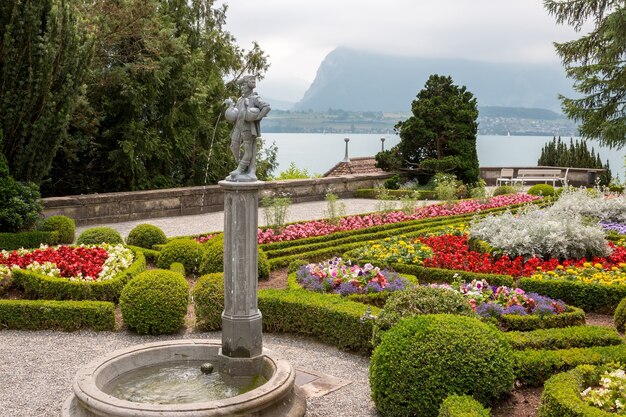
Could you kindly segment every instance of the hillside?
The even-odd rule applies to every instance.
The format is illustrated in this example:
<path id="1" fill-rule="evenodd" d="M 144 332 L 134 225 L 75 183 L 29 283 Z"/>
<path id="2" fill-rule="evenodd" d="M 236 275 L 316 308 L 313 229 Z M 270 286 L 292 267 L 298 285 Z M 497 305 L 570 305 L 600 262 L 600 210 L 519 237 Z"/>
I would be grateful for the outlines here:
<path id="1" fill-rule="evenodd" d="M 430 74 L 450 75 L 456 84 L 465 85 L 477 98 L 479 106 L 542 108 L 560 112 L 559 94 L 572 95 L 571 81 L 566 78 L 562 67 L 557 64 L 529 64 L 490 63 L 457 59 L 432 59 L 386 55 L 343 48 L 337 48 L 326 56 L 319 68 L 315 79 L 300 101 L 292 109 L 303 110 L 326 111 L 330 108 L 357 111 L 410 112 L 410 104 L 424 84 Z"/>

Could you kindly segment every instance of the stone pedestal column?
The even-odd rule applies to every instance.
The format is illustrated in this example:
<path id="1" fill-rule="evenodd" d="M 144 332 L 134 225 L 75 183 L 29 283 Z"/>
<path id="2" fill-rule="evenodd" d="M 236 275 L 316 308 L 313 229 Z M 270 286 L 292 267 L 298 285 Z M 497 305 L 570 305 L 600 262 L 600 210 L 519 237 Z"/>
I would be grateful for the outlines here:
<path id="1" fill-rule="evenodd" d="M 229 181 L 220 181 L 219 185 L 224 189 L 224 309 L 222 315 L 222 347 L 221 354 L 226 357 L 246 359 L 258 357 L 262 354 L 262 327 L 261 314 L 258 308 L 257 288 L 258 272 L 257 232 L 258 228 L 258 194 L 264 183 L 260 181 L 239 182 Z"/>

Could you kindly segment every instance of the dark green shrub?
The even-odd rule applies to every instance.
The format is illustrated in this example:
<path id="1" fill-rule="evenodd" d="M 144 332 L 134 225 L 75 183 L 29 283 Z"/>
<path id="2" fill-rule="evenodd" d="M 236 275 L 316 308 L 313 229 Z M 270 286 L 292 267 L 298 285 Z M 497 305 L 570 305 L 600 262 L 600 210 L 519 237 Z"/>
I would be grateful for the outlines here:
<path id="1" fill-rule="evenodd" d="M 204 244 L 204 250 L 200 261 L 199 272 L 201 274 L 206 274 L 210 273 L 223 272 L 224 254 L 223 255 L 224 245 L 224 237 L 222 233 Z M 258 251 L 258 279 L 265 279 L 269 278 L 270 270 L 270 264 L 267 256 L 263 250 L 259 246 Z"/>
<path id="2" fill-rule="evenodd" d="M 115 308 L 113 303 L 108 302 L 86 301 L 25 300 L 0 300 L 0 328 L 6 329 L 29 330 L 44 330 L 48 329 L 70 331 L 81 329 L 104 330 L 115 330 Z"/>
<path id="3" fill-rule="evenodd" d="M 596 365 L 614 362 L 626 363 L 626 344 L 618 344 L 620 345 L 590 347 L 588 348 L 576 348 L 557 350 L 538 350 L 530 349 L 519 351 L 514 351 L 513 355 L 515 366 L 515 373 L 516 377 L 521 384 L 531 386 L 541 386 L 548 378 L 558 373 L 566 371 L 582 364 L 591 364 Z"/>
<path id="4" fill-rule="evenodd" d="M 178 273 L 184 276 L 186 276 L 185 269 L 183 264 L 179 262 L 175 262 L 171 264 L 169 268 L 170 271 Z"/>
<path id="5" fill-rule="evenodd" d="M 32 183 L 22 183 L 9 176 L 0 176 L 0 232 L 17 232 L 33 228 L 40 217 L 43 208 L 40 202 L 40 195 L 38 190 L 38 186 Z"/>
<path id="6" fill-rule="evenodd" d="M 619 304 L 626 296 L 626 286 L 622 285 L 613 285 L 594 283 L 586 283 L 579 281 L 574 281 L 555 279 L 546 279 L 542 280 L 533 278 L 520 278 L 518 285 L 527 292 L 535 292 L 552 298 L 561 300 L 568 304 L 581 308 L 587 312 L 595 312 L 605 314 L 613 314 Z"/>
<path id="7" fill-rule="evenodd" d="M 122 238 L 118 231 L 110 227 L 95 227 L 87 229 L 80 234 L 77 240 L 77 245 L 86 244 L 84 245 L 105 243 L 114 244 L 122 244 L 124 243 Z"/>
<path id="8" fill-rule="evenodd" d="M 162 269 L 169 269 L 170 265 L 175 262 L 179 262 L 183 264 L 186 272 L 192 274 L 197 272 L 200 260 L 204 251 L 202 245 L 194 240 L 190 239 L 175 239 L 164 245 L 160 252 L 157 262 L 157 266 Z"/>
<path id="9" fill-rule="evenodd" d="M 475 317 L 476 315 L 465 297 L 460 293 L 442 288 L 434 288 L 426 286 L 417 286 L 405 290 L 392 293 L 389 297 L 381 313 L 376 319 L 374 324 L 372 344 L 375 347 L 379 344 L 383 334 L 403 318 L 421 314 L 455 314 Z"/>
<path id="10" fill-rule="evenodd" d="M 581 326 L 585 324 L 585 313 L 582 309 L 570 306 L 567 306 L 566 311 L 560 314 L 552 315 L 526 315 L 526 316 L 511 314 L 502 315 L 499 320 L 498 325 L 501 330 L 508 331 L 530 331 L 539 329 L 562 328 L 572 326 Z"/>
<path id="11" fill-rule="evenodd" d="M 515 194 L 517 191 L 516 187 L 505 185 L 503 186 L 499 186 L 495 188 L 492 194 L 494 197 L 496 196 L 508 194 Z"/>
<path id="12" fill-rule="evenodd" d="M 614 193 L 618 193 L 620 194 L 624 192 L 625 187 L 620 185 L 610 184 L 608 188 L 610 192 Z"/>
<path id="13" fill-rule="evenodd" d="M 177 331 L 183 326 L 188 304 L 189 286 L 182 274 L 164 270 L 149 270 L 137 275 L 125 286 L 120 297 L 120 304 L 123 320 L 128 327 L 140 334 L 150 334 L 154 335 L 172 333 Z"/>
<path id="14" fill-rule="evenodd" d="M 0 273 L 0 296 L 1 296 L 9 291 L 9 290 L 13 285 L 13 277 L 11 273 L 10 272 L 5 274 Z"/>
<path id="15" fill-rule="evenodd" d="M 201 276 L 198 280 L 194 287 L 192 295 L 195 308 L 196 322 L 195 328 L 206 331 L 217 330 L 221 328 L 221 315 L 224 309 L 224 280 L 223 273 L 220 272 Z"/>
<path id="16" fill-rule="evenodd" d="M 14 284 L 23 290 L 27 298 L 34 299 L 67 300 L 92 300 L 117 302 L 124 286 L 132 277 L 145 270 L 146 264 L 145 258 L 141 252 L 134 251 L 135 260 L 127 270 L 121 271 L 109 280 L 92 282 L 93 281 L 71 281 L 65 278 L 53 277 L 24 269 L 17 269 L 12 271 Z"/>
<path id="17" fill-rule="evenodd" d="M 323 342 L 331 344 L 341 349 L 346 349 L 366 354 L 371 351 L 372 320 L 362 320 L 367 308 L 364 304 L 349 301 L 336 294 L 326 294 L 316 293 L 304 290 L 294 290 L 288 291 L 282 290 L 268 289 L 259 291 L 259 308 L 262 313 L 263 327 L 267 332 L 282 332 L 313 336 Z M 375 316 L 381 311 L 377 308 L 371 306 L 371 314 Z"/>
<path id="18" fill-rule="evenodd" d="M 309 263 L 309 262 L 305 260 L 301 259 L 297 259 L 293 261 L 288 265 L 288 274 L 292 274 L 298 271 L 302 266 L 310 264 Z"/>
<path id="19" fill-rule="evenodd" d="M 553 376 L 545 383 L 538 412 L 538 416 L 545 417 L 609 417 L 617 415 L 614 413 L 604 411 L 586 403 L 581 397 L 581 392 L 590 386 L 597 386 L 601 376 L 607 369 L 603 366 L 581 365 L 570 371 Z"/>
<path id="20" fill-rule="evenodd" d="M 551 197 L 555 195 L 555 189 L 552 185 L 546 184 L 537 184 L 531 187 L 530 187 L 527 193 L 531 195 L 549 197 Z"/>
<path id="21" fill-rule="evenodd" d="M 380 343 L 373 352 L 370 363 L 369 376 L 372 398 L 381 416 L 436 416 L 442 401 L 451 394 L 470 395 L 483 404 L 487 404 L 512 390 L 514 380 L 512 354 L 511 348 L 501 332 L 475 318 L 447 314 L 435 315 L 420 315 L 403 319 L 384 334 Z"/>
<path id="22" fill-rule="evenodd" d="M 398 190 L 400 187 L 400 176 L 398 175 L 394 175 L 391 177 L 384 181 L 384 188 L 391 190 Z"/>
<path id="23" fill-rule="evenodd" d="M 504 335 L 514 350 L 533 349 L 546 349 L 551 350 L 616 345 L 624 343 L 615 329 L 598 326 L 577 326 L 562 328 L 543 329 L 519 332 L 519 331 L 505 333 Z"/>
<path id="24" fill-rule="evenodd" d="M 44 219 L 39 229 L 43 231 L 57 231 L 59 238 L 59 244 L 70 244 L 74 242 L 75 236 L 75 224 L 74 220 L 66 216 L 56 215 Z"/>
<path id="25" fill-rule="evenodd" d="M 157 261 L 160 254 L 160 251 L 144 248 L 139 247 L 137 246 L 128 245 L 126 246 L 136 252 L 142 252 L 145 257 L 147 262 L 151 263 L 156 264 Z"/>
<path id="26" fill-rule="evenodd" d="M 140 224 L 131 230 L 126 240 L 128 245 L 136 246 L 149 249 L 152 249 L 154 244 L 164 244 L 168 242 L 165 234 L 159 227 L 149 224 Z"/>
<path id="27" fill-rule="evenodd" d="M 13 250 L 21 248 L 38 248 L 42 243 L 50 246 L 56 245 L 60 242 L 58 238 L 59 234 L 57 231 L 48 232 L 44 231 L 26 231 L 28 232 L 5 233 L 0 233 L 0 249 L 9 250 Z"/>
<path id="28" fill-rule="evenodd" d="M 491 415 L 490 410 L 486 408 L 472 397 L 467 395 L 460 396 L 458 395 L 449 395 L 443 402 L 440 407 L 438 417 L 490 417 Z"/>
<path id="29" fill-rule="evenodd" d="M 614 319 L 613 319 L 615 327 L 619 332 L 624 332 L 626 328 L 626 297 L 620 301 L 620 302 L 615 310 L 614 315 Z"/>

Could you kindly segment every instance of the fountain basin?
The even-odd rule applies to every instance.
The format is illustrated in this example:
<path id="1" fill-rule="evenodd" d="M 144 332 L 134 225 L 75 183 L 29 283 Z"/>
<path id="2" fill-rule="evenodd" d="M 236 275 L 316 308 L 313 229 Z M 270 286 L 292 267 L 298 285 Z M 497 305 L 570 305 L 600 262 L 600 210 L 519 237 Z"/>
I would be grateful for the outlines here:
<path id="1" fill-rule="evenodd" d="M 73 385 L 73 392 L 62 405 L 61 417 L 203 417 L 217 416 L 292 417 L 300 417 L 304 415 L 306 407 L 305 399 L 295 382 L 295 371 L 290 364 L 267 349 L 263 349 L 263 355 L 250 359 L 231 359 L 220 355 L 221 341 L 201 340 L 184 340 L 159 342 L 140 345 L 114 352 L 81 368 L 76 375 Z M 181 361 L 200 362 L 210 362 L 216 365 L 216 369 L 233 373 L 249 373 L 252 368 L 253 373 L 267 379 L 266 383 L 246 393 L 225 399 L 178 404 L 152 404 L 133 402 L 120 399 L 106 393 L 103 389 L 115 378 L 130 371 L 151 366 L 164 365 Z"/>

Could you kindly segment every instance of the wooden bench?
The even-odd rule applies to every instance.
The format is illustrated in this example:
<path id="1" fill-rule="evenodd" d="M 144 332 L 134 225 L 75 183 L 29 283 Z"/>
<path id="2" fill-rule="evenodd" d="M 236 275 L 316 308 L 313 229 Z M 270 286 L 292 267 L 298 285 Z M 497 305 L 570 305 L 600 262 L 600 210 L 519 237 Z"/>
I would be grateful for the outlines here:
<path id="1" fill-rule="evenodd" d="M 538 168 L 536 169 L 519 169 L 516 177 L 511 180 L 513 183 L 518 182 L 522 185 L 526 182 L 542 182 L 546 183 L 551 182 L 554 187 L 557 181 L 561 181 L 561 184 L 565 184 L 567 180 L 568 169 L 566 170 L 565 175 L 562 175 L 562 170 L 558 169 L 544 169 Z"/>

